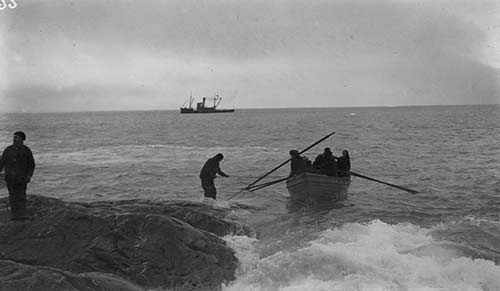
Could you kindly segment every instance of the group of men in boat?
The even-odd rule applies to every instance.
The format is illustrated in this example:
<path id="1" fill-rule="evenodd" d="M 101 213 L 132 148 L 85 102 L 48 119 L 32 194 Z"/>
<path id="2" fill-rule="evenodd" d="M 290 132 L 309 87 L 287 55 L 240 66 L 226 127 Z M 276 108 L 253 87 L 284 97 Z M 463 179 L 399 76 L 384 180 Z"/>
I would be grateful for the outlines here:
<path id="1" fill-rule="evenodd" d="M 301 156 L 297 150 L 291 150 L 289 153 L 291 157 L 291 169 L 289 177 L 295 176 L 304 172 L 318 173 L 330 176 L 345 177 L 349 176 L 350 166 L 351 168 L 349 154 L 347 150 L 343 150 L 341 156 L 339 157 L 334 156 L 330 148 L 326 147 L 323 153 L 318 155 L 313 163 L 305 156 Z"/>
<path id="2" fill-rule="evenodd" d="M 318 155 L 313 163 L 305 156 L 301 156 L 297 150 L 291 150 L 289 153 L 291 157 L 291 171 L 289 177 L 300 174 L 304 172 L 320 173 L 328 176 L 345 177 L 350 176 L 350 160 L 348 150 L 343 150 L 341 156 L 339 157 L 334 156 L 330 148 L 326 147 L 323 153 Z M 216 199 L 216 195 L 217 191 L 215 187 L 214 180 L 217 175 L 225 177 L 230 177 L 220 169 L 220 163 L 224 157 L 222 153 L 219 153 L 206 161 L 201 170 L 199 176 L 201 180 L 201 184 L 204 191 L 204 196 L 209 198 Z"/>

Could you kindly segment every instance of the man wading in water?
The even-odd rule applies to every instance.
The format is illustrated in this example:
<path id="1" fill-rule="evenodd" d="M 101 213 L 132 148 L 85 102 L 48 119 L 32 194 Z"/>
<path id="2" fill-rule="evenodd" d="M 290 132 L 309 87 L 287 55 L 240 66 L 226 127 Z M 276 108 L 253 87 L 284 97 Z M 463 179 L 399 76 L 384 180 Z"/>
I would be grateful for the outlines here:
<path id="1" fill-rule="evenodd" d="M 200 174 L 201 184 L 204 191 L 204 196 L 209 198 L 216 199 L 216 189 L 214 184 L 214 180 L 217 174 L 224 177 L 230 177 L 220 169 L 220 162 L 224 159 L 223 154 L 219 153 L 211 158 L 207 160 L 201 170 Z"/>
<path id="2" fill-rule="evenodd" d="M 23 143 L 26 138 L 25 134 L 20 131 L 14 133 L 13 138 L 13 144 L 9 146 L 4 150 L 0 159 L 0 172 L 5 168 L 5 182 L 6 182 L 9 194 L 10 210 L 11 210 L 12 220 L 21 221 L 29 220 L 26 209 L 26 193 L 27 185 L 30 181 L 35 168 L 35 163 L 31 149 L 23 144 Z"/>

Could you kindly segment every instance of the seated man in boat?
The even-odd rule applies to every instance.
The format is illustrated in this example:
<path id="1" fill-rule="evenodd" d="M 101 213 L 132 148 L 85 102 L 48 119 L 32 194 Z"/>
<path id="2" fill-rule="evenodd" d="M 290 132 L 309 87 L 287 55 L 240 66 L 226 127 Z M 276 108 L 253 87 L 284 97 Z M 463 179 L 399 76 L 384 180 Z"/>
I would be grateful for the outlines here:
<path id="1" fill-rule="evenodd" d="M 337 167 L 337 159 L 332 153 L 330 148 L 326 146 L 323 153 L 317 156 L 313 164 L 314 168 L 319 169 L 320 173 L 325 174 L 329 176 L 336 176 L 338 170 Z"/>
<path id="2" fill-rule="evenodd" d="M 343 150 L 342 152 L 342 156 L 338 158 L 338 175 L 344 177 L 349 176 L 350 174 L 350 169 L 351 167 L 349 154 L 347 150 Z"/>
<path id="3" fill-rule="evenodd" d="M 306 156 L 302 156 L 302 159 L 305 161 L 306 165 L 306 172 L 315 173 L 320 173 L 320 170 L 314 167 L 313 166 L 311 160 Z"/>
<path id="4" fill-rule="evenodd" d="M 291 171 L 289 177 L 291 177 L 302 173 L 306 171 L 307 165 L 305 160 L 300 155 L 298 151 L 296 150 L 290 150 L 289 155 L 290 153 L 291 159 Z"/>
<path id="5" fill-rule="evenodd" d="M 306 165 L 306 171 L 310 170 L 308 169 L 311 168 L 312 168 L 312 163 L 310 159 L 306 156 L 301 156 L 304 161 Z"/>

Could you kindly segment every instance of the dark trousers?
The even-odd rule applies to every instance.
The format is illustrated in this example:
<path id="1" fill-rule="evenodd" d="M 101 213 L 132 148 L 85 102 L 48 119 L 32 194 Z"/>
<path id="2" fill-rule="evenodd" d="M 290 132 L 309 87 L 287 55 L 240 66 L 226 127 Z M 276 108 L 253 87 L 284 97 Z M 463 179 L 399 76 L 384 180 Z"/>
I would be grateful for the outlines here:
<path id="1" fill-rule="evenodd" d="M 204 191 L 204 196 L 209 198 L 216 199 L 216 194 L 217 192 L 214 183 L 214 179 L 212 178 L 206 177 L 208 178 L 202 177 L 201 180 L 201 184 Z"/>
<path id="2" fill-rule="evenodd" d="M 22 219 L 27 217 L 26 202 L 27 202 L 26 198 L 26 194 L 27 184 L 25 183 L 20 183 L 12 184 L 8 183 L 7 186 L 9 194 L 9 200 L 12 219 Z"/>

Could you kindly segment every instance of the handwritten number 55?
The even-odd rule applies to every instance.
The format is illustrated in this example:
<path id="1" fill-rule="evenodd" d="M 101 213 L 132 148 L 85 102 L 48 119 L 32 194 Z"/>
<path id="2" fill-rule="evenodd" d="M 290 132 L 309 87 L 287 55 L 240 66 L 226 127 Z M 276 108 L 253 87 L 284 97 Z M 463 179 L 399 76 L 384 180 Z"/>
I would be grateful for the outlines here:
<path id="1" fill-rule="evenodd" d="M 0 10 L 3 10 L 8 7 L 9 8 L 13 9 L 17 7 L 17 2 L 16 4 L 15 0 L 0 0 Z"/>

